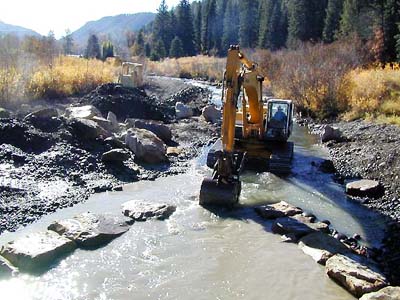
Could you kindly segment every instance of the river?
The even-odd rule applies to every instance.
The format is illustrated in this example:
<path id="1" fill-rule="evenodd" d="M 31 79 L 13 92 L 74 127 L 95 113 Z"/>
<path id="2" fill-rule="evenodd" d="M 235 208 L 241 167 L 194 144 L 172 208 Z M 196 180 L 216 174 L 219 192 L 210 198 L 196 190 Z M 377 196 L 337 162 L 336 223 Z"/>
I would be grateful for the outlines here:
<path id="1" fill-rule="evenodd" d="M 52 221 L 70 217 L 83 212 L 121 214 L 121 204 L 130 200 L 160 201 L 175 204 L 178 210 L 166 221 L 151 221 L 134 224 L 129 231 L 106 246 L 95 251 L 77 250 L 42 276 L 19 275 L 11 279 L 0 281 L 1 299 L 83 299 L 239 299 L 266 299 L 293 300 L 297 299 L 320 300 L 354 299 L 351 295 L 328 278 L 323 267 L 317 264 L 294 244 L 283 243 L 280 236 L 272 234 L 270 229 L 271 223 L 264 221 L 257 216 L 253 209 L 255 205 L 272 203 L 284 200 L 314 214 L 320 219 L 328 219 L 337 231 L 350 235 L 358 233 L 364 238 L 363 242 L 370 245 L 378 245 L 383 236 L 384 221 L 374 213 L 348 200 L 344 194 L 343 187 L 332 180 L 331 175 L 321 173 L 312 163 L 327 157 L 327 152 L 305 128 L 295 126 L 292 140 L 295 144 L 295 155 L 292 176 L 281 178 L 268 173 L 259 174 L 248 172 L 241 177 L 244 183 L 239 208 L 233 211 L 223 211 L 215 214 L 199 206 L 197 198 L 203 176 L 211 172 L 205 166 L 206 147 L 202 156 L 192 161 L 192 168 L 185 174 L 161 178 L 153 182 L 143 181 L 125 186 L 123 192 L 110 192 L 94 195 L 86 202 L 44 217 L 37 222 L 12 233 L 6 232 L 0 236 L 0 245 L 29 233 L 45 229 Z M 216 88 L 211 87 L 215 98 L 220 96 Z"/>

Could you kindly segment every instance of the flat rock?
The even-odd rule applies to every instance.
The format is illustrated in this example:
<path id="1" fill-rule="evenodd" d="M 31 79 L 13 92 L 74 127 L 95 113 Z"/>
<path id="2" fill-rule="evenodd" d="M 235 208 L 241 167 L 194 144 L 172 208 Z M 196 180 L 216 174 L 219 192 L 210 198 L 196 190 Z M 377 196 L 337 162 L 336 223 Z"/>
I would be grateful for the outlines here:
<path id="1" fill-rule="evenodd" d="M 293 216 L 297 214 L 301 214 L 303 211 L 299 208 L 293 206 L 284 201 L 281 201 L 281 202 L 270 205 L 265 205 L 256 207 L 255 210 L 259 215 L 265 219 L 275 219 L 285 217 Z"/>
<path id="2" fill-rule="evenodd" d="M 73 251 L 76 247 L 76 245 L 73 241 L 62 236 L 53 231 L 45 231 L 43 232 L 33 233 L 26 236 L 15 241 L 10 242 L 2 247 L 0 251 L 0 254 L 21 271 L 30 272 L 37 272 L 35 271 L 46 269 L 52 265 L 63 256 Z"/>
<path id="3" fill-rule="evenodd" d="M 399 300 L 400 298 L 400 287 L 398 287 L 388 286 L 376 292 L 374 292 L 366 294 L 359 299 L 361 300 Z"/>
<path id="4" fill-rule="evenodd" d="M 341 285 L 353 295 L 359 298 L 365 294 L 377 291 L 388 285 L 386 279 L 381 273 L 377 271 L 375 267 L 370 264 L 365 262 L 361 263 L 340 254 L 337 254 L 326 261 L 326 272 L 328 276 Z"/>
<path id="5" fill-rule="evenodd" d="M 320 264 L 325 265 L 327 260 L 335 254 L 349 254 L 352 252 L 346 246 L 336 239 L 329 235 L 325 233 L 319 232 L 314 232 L 300 239 L 299 244 L 298 244 L 304 253 L 312 257 L 316 262 Z"/>
<path id="6" fill-rule="evenodd" d="M 71 118 L 76 119 L 74 118 L 82 119 L 86 119 L 90 120 L 95 116 L 99 117 L 103 117 L 101 113 L 97 108 L 92 105 L 84 105 L 86 106 L 74 107 L 70 107 L 66 109 L 65 115 L 67 118 Z"/>
<path id="7" fill-rule="evenodd" d="M 378 196 L 382 194 L 383 189 L 381 185 L 378 181 L 373 180 L 363 179 L 346 184 L 346 192 L 348 195 L 362 197 L 374 197 Z"/>
<path id="8" fill-rule="evenodd" d="M 280 218 L 276 219 L 272 226 L 272 229 L 273 233 L 284 235 L 289 235 L 298 239 L 306 235 L 314 232 L 315 230 L 309 226 L 300 221 L 297 220 L 291 217 L 283 217 L 285 218 Z"/>
<path id="9" fill-rule="evenodd" d="M 163 203 L 148 203 L 134 200 L 127 202 L 122 205 L 124 215 L 133 219 L 136 221 L 145 221 L 152 218 L 163 220 L 168 218 L 175 212 L 176 208 L 175 206 Z"/>
<path id="10" fill-rule="evenodd" d="M 84 213 L 73 218 L 54 222 L 47 228 L 55 232 L 56 232 L 66 238 L 75 242 L 79 247 L 86 248 L 91 248 L 100 247 L 108 243 L 117 237 L 128 231 L 130 227 L 125 221 L 118 217 L 106 216 L 89 213 Z"/>
<path id="11" fill-rule="evenodd" d="M 321 222 L 315 222 L 313 217 L 304 216 L 304 215 L 297 214 L 292 217 L 294 219 L 305 224 L 316 231 L 327 233 L 329 233 L 330 232 L 328 224 Z"/>
<path id="12" fill-rule="evenodd" d="M 111 121 L 108 120 L 102 117 L 100 117 L 94 116 L 91 120 L 95 122 L 101 127 L 106 130 L 111 132 L 115 131 L 111 122 Z"/>
<path id="13" fill-rule="evenodd" d="M 162 140 L 158 138 L 155 134 L 150 131 L 143 129 L 139 129 L 133 128 L 129 129 L 125 137 L 125 142 L 128 147 L 132 150 L 138 160 L 140 160 L 150 164 L 155 164 L 167 161 L 166 155 L 166 146 Z"/>
<path id="14" fill-rule="evenodd" d="M 139 129 L 145 129 L 154 133 L 155 135 L 166 143 L 170 142 L 172 139 L 172 132 L 170 128 L 166 125 L 160 122 L 156 121 L 147 120 L 127 119 L 126 122 L 129 125 Z"/>
<path id="15" fill-rule="evenodd" d="M 111 150 L 106 152 L 102 154 L 102 161 L 105 162 L 121 162 L 125 161 L 131 157 L 130 153 L 124 149 L 113 149 Z"/>

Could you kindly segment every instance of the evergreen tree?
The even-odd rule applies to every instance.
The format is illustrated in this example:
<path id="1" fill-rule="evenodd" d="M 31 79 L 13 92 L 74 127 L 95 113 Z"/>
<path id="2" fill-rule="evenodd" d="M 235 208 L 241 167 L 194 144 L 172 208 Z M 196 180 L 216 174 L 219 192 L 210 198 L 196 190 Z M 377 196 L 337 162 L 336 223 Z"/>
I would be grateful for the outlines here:
<path id="1" fill-rule="evenodd" d="M 224 23 L 225 13 L 228 1 L 229 0 L 218 0 L 216 4 L 217 4 L 217 8 L 216 12 L 217 16 L 216 20 L 215 37 L 215 47 L 217 51 L 218 55 L 226 55 L 226 49 L 223 49 L 222 44 L 222 38 L 224 30 Z"/>
<path id="2" fill-rule="evenodd" d="M 196 52 L 200 52 L 201 50 L 201 39 L 202 19 L 202 2 L 195 2 L 191 4 L 193 5 L 192 6 L 194 18 L 194 40 L 195 44 Z"/>
<path id="3" fill-rule="evenodd" d="M 65 55 L 69 55 L 72 54 L 73 48 L 73 40 L 71 32 L 68 28 L 65 32 L 65 35 L 62 40 L 63 40 L 63 50 Z"/>
<path id="4" fill-rule="evenodd" d="M 136 37 L 135 42 L 132 48 L 132 54 L 135 56 L 144 56 L 145 54 L 145 46 L 144 33 L 142 28 L 138 33 Z"/>
<path id="5" fill-rule="evenodd" d="M 88 58 L 93 58 L 100 59 L 101 57 L 101 52 L 98 38 L 97 37 L 95 34 L 93 34 L 89 37 L 85 53 L 85 57 Z"/>
<path id="6" fill-rule="evenodd" d="M 299 41 L 306 41 L 308 37 L 307 14 L 307 0 L 293 0 L 287 3 L 288 13 L 289 18 L 288 21 L 288 47 L 295 47 Z"/>
<path id="7" fill-rule="evenodd" d="M 328 43 L 333 42 L 338 31 L 339 30 L 340 18 L 342 12 L 343 6 L 343 0 L 329 0 L 327 8 L 326 13 L 325 23 L 323 31 L 323 41 Z"/>
<path id="8" fill-rule="evenodd" d="M 222 49 L 226 52 L 229 48 L 230 45 L 234 45 L 238 44 L 239 40 L 239 25 L 237 21 L 239 13 L 238 3 L 234 0 L 230 0 L 227 4 L 226 11 L 224 17 L 224 23 L 222 41 Z"/>
<path id="9" fill-rule="evenodd" d="M 105 60 L 109 57 L 114 57 L 114 48 L 113 44 L 109 41 L 102 43 L 102 59 Z"/>
<path id="10" fill-rule="evenodd" d="M 216 7 L 216 0 L 205 0 L 203 7 L 202 16 L 203 17 L 202 22 L 202 51 L 205 53 L 209 53 L 210 50 L 216 47 L 216 32 L 217 34 L 216 28 L 217 24 L 216 20 L 217 16 Z"/>
<path id="11" fill-rule="evenodd" d="M 195 55 L 194 36 L 193 18 L 190 4 L 188 0 L 180 0 L 179 4 L 176 10 L 177 24 L 177 35 L 183 45 L 183 49 L 184 55 L 191 56 Z"/>
<path id="12" fill-rule="evenodd" d="M 277 1 L 269 0 L 261 0 L 260 7 L 259 29 L 259 33 L 258 46 L 261 48 L 271 48 L 272 30 L 272 24 L 271 20 L 274 7 L 274 2 L 276 2 Z"/>
<path id="13" fill-rule="evenodd" d="M 183 44 L 181 39 L 177 36 L 172 40 L 170 52 L 169 53 L 170 57 L 178 58 L 183 56 L 185 55 L 184 50 Z"/>
<path id="14" fill-rule="evenodd" d="M 155 43 L 150 56 L 150 59 L 154 61 L 157 61 L 166 57 L 167 55 L 163 41 L 160 39 Z"/>
<path id="15" fill-rule="evenodd" d="M 384 60 L 389 61 L 393 61 L 396 57 L 396 36 L 400 33 L 398 25 L 400 21 L 400 2 L 397 0 L 384 0 L 383 15 L 383 23 L 382 25 L 384 41 L 384 47 L 383 56 Z"/>
<path id="16" fill-rule="evenodd" d="M 246 48 L 252 48 L 256 47 L 258 40 L 258 0 L 241 0 L 239 4 L 240 9 L 239 22 L 239 39 L 241 47 Z"/>
<path id="17" fill-rule="evenodd" d="M 153 25 L 153 40 L 157 43 L 159 39 L 163 42 L 164 50 L 166 46 L 168 50 L 172 40 L 174 36 L 173 27 L 177 24 L 172 24 L 170 12 L 168 11 L 168 7 L 165 0 L 162 0 L 158 9 Z"/>
<path id="18" fill-rule="evenodd" d="M 151 47 L 149 43 L 146 43 L 145 46 L 145 55 L 146 57 L 150 57 L 151 53 Z"/>
<path id="19" fill-rule="evenodd" d="M 358 27 L 359 5 L 356 0 L 344 0 L 342 14 L 340 20 L 340 28 L 338 36 L 340 37 L 344 37 L 356 32 L 358 32 Z"/>

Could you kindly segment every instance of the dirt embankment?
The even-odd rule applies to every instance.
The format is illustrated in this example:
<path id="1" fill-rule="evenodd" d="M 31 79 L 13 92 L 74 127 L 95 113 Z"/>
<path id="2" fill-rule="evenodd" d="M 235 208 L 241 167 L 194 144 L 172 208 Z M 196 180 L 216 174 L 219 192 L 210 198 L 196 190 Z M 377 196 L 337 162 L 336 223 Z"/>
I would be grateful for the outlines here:
<path id="1" fill-rule="evenodd" d="M 38 105 L 24 105 L 22 113 L 21 108 L 10 112 L 12 117 L 0 119 L 0 233 L 6 230 L 15 230 L 20 226 L 35 221 L 43 215 L 85 200 L 93 193 L 117 189 L 123 184 L 139 180 L 153 180 L 158 177 L 185 172 L 190 165 L 189 160 L 197 155 L 212 136 L 218 134 L 217 128 L 198 117 L 177 121 L 171 113 L 174 109 L 173 103 L 182 99 L 178 96 L 184 91 L 185 101 L 199 110 L 208 103 L 208 91 L 178 81 L 165 79 L 153 79 L 150 85 L 154 90 L 151 94 L 143 90 L 136 89 L 130 90 L 114 84 L 103 85 L 81 99 L 71 99 L 60 106 L 49 102 Z M 77 106 L 92 104 L 107 118 L 108 111 L 113 111 L 117 116 L 119 122 L 123 123 L 126 118 L 153 119 L 165 122 L 172 132 L 172 140 L 165 144 L 182 149 L 175 155 L 168 156 L 168 160 L 160 164 L 150 165 L 137 160 L 134 154 L 124 142 L 124 132 L 128 127 L 123 124 L 107 139 L 103 137 L 88 138 L 77 125 L 93 130 L 86 122 L 76 122 L 65 115 L 65 108 L 70 105 Z M 102 161 L 102 155 L 106 152 L 118 148 L 122 148 L 129 153 L 129 158 L 120 163 L 111 163 Z M 25 118 L 27 113 L 45 108 L 57 107 L 57 111 L 50 110 L 36 116 Z M 157 93 L 157 86 L 165 85 L 168 80 L 169 93 L 161 88 Z M 167 105 L 163 107 L 160 103 L 171 103 L 172 108 Z"/>
<path id="2" fill-rule="evenodd" d="M 387 236 L 383 242 L 384 246 L 382 256 L 384 265 L 387 271 L 393 275 L 392 281 L 396 283 L 400 283 L 400 197 L 399 193 L 400 183 L 400 128 L 392 125 L 375 124 L 362 121 L 356 121 L 352 122 L 344 122 L 332 124 L 341 131 L 341 139 L 338 141 L 331 141 L 324 144 L 328 147 L 335 169 L 335 176 L 340 182 L 344 183 L 348 180 L 361 178 L 377 180 L 384 186 L 384 192 L 383 196 L 374 198 L 356 198 L 354 199 L 386 216 L 388 220 L 388 224 Z M 319 125 L 310 125 L 312 131 L 317 132 L 323 127 Z"/>

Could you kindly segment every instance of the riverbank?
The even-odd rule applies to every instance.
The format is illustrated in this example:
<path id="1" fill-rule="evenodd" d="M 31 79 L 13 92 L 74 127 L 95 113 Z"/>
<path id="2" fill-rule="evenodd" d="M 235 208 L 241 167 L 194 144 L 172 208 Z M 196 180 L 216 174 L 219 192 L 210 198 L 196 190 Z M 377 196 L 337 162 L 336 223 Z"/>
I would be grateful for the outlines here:
<path id="1" fill-rule="evenodd" d="M 391 281 L 395 284 L 400 284 L 400 200 L 398 192 L 400 185 L 400 155 L 399 151 L 400 141 L 400 130 L 399 126 L 372 123 L 361 121 L 354 121 L 352 122 L 342 122 L 330 124 L 340 131 L 340 138 L 335 141 L 334 140 L 326 142 L 325 145 L 328 149 L 335 168 L 335 179 L 344 184 L 351 180 L 364 178 L 379 181 L 384 189 L 384 195 L 377 197 L 366 197 L 362 198 L 358 197 L 352 199 L 374 210 L 387 217 L 388 225 L 386 237 L 383 242 L 385 244 L 380 257 L 387 273 L 391 274 Z M 318 125 L 311 123 L 309 125 L 310 130 L 315 133 L 322 133 L 324 125 Z"/>

